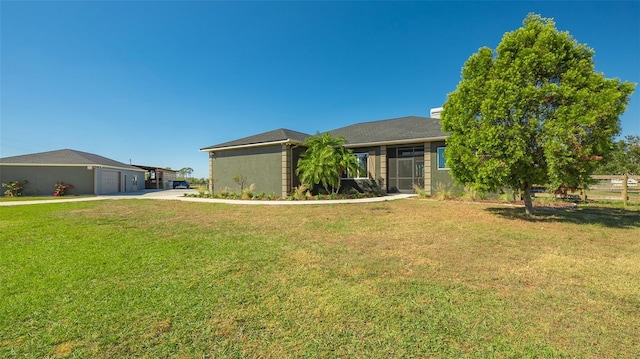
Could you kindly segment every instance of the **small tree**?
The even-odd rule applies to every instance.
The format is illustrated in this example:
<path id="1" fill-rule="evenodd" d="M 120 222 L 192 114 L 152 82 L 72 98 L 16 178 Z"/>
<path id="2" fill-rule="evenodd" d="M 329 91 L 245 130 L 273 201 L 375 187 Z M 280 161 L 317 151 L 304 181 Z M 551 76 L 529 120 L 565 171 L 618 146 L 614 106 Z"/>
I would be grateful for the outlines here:
<path id="1" fill-rule="evenodd" d="M 247 182 L 247 177 L 243 175 L 236 175 L 232 177 L 232 179 L 235 183 L 239 185 L 240 189 L 240 193 L 241 192 L 245 189 L 245 186 Z"/>
<path id="2" fill-rule="evenodd" d="M 450 132 L 445 153 L 447 164 L 456 182 L 481 191 L 495 191 L 503 187 L 510 187 L 523 195 L 527 215 L 533 212 L 530 190 L 533 184 L 546 184 L 576 188 L 585 186 L 596 166 L 596 159 L 606 154 L 611 147 L 613 137 L 620 132 L 618 116 L 623 113 L 636 85 L 616 79 L 608 79 L 594 70 L 593 50 L 573 39 L 568 32 L 558 32 L 553 21 L 531 13 L 525 18 L 523 27 L 504 35 L 494 54 L 490 48 L 482 48 L 468 59 L 462 70 L 462 78 L 455 91 L 449 94 L 441 116 L 444 131 Z"/>
<path id="3" fill-rule="evenodd" d="M 622 174 L 636 175 L 640 174 L 640 135 L 629 135 L 613 144 L 613 149 L 610 154 L 602 159 L 602 160 L 596 173 L 612 175 L 624 175 Z"/>
<path id="4" fill-rule="evenodd" d="M 310 188 L 318 184 L 322 185 L 326 192 L 331 193 L 338 193 L 341 186 L 341 182 L 342 176 L 350 171 L 354 172 L 358 171 L 359 165 L 356 157 L 352 155 L 352 151 L 344 147 L 345 139 L 341 137 L 333 137 L 328 133 L 310 136 L 304 144 L 307 149 L 301 156 L 297 166 L 296 172 L 300 178 L 301 182 Z"/>
<path id="5" fill-rule="evenodd" d="M 184 167 L 186 168 L 181 168 L 178 172 L 181 178 L 185 179 L 185 180 L 189 178 L 189 176 L 193 173 L 193 169 L 189 167 Z"/>

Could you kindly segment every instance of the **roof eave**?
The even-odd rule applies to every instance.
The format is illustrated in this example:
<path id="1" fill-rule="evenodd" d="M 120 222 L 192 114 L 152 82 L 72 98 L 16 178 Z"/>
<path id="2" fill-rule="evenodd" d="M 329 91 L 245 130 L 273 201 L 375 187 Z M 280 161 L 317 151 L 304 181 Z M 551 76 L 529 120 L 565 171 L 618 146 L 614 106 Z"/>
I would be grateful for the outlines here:
<path id="1" fill-rule="evenodd" d="M 384 141 L 380 141 L 363 143 L 345 144 L 345 148 L 364 147 L 370 146 L 391 145 L 398 145 L 414 143 L 441 141 L 445 140 L 449 136 L 439 136 L 437 137 L 418 138 L 412 139 L 400 140 Z"/>
<path id="2" fill-rule="evenodd" d="M 1 163 L 0 161 L 0 165 L 5 166 L 22 166 L 45 167 L 87 167 L 104 168 L 119 169 L 137 171 L 145 171 L 140 168 L 130 168 L 136 166 L 127 167 L 106 165 L 102 164 L 93 164 L 89 163 L 83 164 L 67 164 L 45 163 Z"/>
<path id="3" fill-rule="evenodd" d="M 292 144 L 303 144 L 303 142 L 295 140 L 289 139 L 284 140 L 249 144 L 232 146 L 206 148 L 200 149 L 200 152 L 214 152 L 230 150 L 249 148 L 261 147 L 273 145 Z"/>

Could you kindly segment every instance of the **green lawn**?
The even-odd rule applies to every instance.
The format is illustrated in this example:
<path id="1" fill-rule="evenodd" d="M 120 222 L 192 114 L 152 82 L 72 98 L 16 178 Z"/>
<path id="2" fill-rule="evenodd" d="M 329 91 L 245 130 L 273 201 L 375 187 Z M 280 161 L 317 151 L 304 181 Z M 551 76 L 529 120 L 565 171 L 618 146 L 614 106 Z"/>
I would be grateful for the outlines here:
<path id="1" fill-rule="evenodd" d="M 533 221 L 522 216 L 522 209 L 494 204 L 408 200 L 370 204 L 290 206 L 247 206 L 171 201 L 128 199 L 122 200 L 0 207 L 0 357 L 185 358 L 299 358 L 385 358 L 438 357 L 503 358 L 542 357 L 631 358 L 640 353 L 640 207 L 627 210 L 594 205 L 568 209 L 541 210 Z"/>
<path id="2" fill-rule="evenodd" d="M 588 190 L 587 195 L 591 198 L 613 198 L 617 199 L 622 200 L 622 195 L 621 190 L 613 191 L 614 190 L 609 191 L 605 190 Z M 640 192 L 637 188 L 633 188 L 628 190 L 627 195 L 629 201 L 640 201 Z"/>

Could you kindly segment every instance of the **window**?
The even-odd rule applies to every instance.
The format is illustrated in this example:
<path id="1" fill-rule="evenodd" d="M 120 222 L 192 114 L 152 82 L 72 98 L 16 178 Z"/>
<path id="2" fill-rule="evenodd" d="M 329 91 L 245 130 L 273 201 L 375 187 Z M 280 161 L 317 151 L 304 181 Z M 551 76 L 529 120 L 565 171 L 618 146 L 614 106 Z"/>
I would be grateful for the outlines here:
<path id="1" fill-rule="evenodd" d="M 350 170 L 345 177 L 346 178 L 368 178 L 368 159 L 369 155 L 365 153 L 360 153 L 356 154 L 352 154 L 352 155 L 357 157 L 359 168 L 357 172 L 352 174 Z"/>
<path id="2" fill-rule="evenodd" d="M 446 147 L 438 147 L 437 150 L 437 167 L 439 170 L 442 169 L 448 169 L 448 167 L 446 167 L 446 160 L 444 156 L 445 148 Z"/>

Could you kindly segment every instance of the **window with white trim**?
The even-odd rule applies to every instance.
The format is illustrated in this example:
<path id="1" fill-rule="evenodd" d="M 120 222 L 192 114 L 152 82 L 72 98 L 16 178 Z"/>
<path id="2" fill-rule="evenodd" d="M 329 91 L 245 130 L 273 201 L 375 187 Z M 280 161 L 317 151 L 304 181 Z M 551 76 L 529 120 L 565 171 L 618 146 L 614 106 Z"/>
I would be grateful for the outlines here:
<path id="1" fill-rule="evenodd" d="M 368 162 L 369 154 L 365 153 L 355 153 L 351 156 L 356 156 L 358 163 L 358 169 L 357 173 L 353 173 L 349 170 L 344 178 L 359 179 L 364 178 L 368 178 Z"/>
<path id="2" fill-rule="evenodd" d="M 438 147 L 437 150 L 437 168 L 440 170 L 444 169 L 448 169 L 448 167 L 446 167 L 446 159 L 444 156 L 444 154 L 446 147 Z"/>

